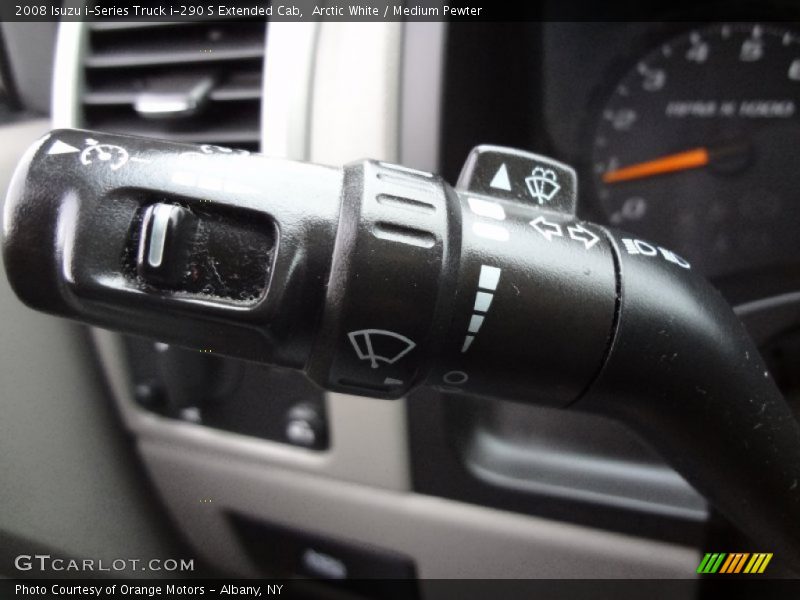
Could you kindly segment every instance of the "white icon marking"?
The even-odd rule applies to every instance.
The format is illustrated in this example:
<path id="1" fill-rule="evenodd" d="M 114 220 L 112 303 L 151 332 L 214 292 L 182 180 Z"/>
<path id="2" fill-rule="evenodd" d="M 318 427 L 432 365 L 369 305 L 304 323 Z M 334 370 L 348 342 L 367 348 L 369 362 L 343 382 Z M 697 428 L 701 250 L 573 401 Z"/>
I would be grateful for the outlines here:
<path id="1" fill-rule="evenodd" d="M 544 216 L 540 215 L 529 223 L 533 228 L 549 241 L 552 241 L 554 236 L 563 237 L 563 231 L 560 224 L 548 221 Z"/>
<path id="2" fill-rule="evenodd" d="M 504 162 L 499 168 L 490 183 L 490 187 L 503 190 L 510 191 L 512 190 L 507 168 Z"/>
<path id="3" fill-rule="evenodd" d="M 470 322 L 468 326 L 468 332 L 470 333 L 477 334 L 480 328 L 483 323 L 485 317 L 481 315 L 473 314 L 471 318 Z"/>
<path id="4" fill-rule="evenodd" d="M 476 215 L 502 221 L 506 218 L 505 212 L 502 205 L 496 202 L 469 197 L 467 201 L 472 212 Z"/>
<path id="5" fill-rule="evenodd" d="M 364 360 L 369 360 L 373 369 L 379 368 L 378 361 L 388 364 L 394 364 L 414 348 L 416 344 L 408 338 L 400 334 L 391 331 L 378 329 L 365 329 L 349 332 L 347 335 L 359 359 Z M 378 343 L 393 348 L 393 353 L 389 356 L 378 354 L 374 348 Z"/>
<path id="6" fill-rule="evenodd" d="M 473 311 L 487 313 L 491 305 L 493 298 L 493 294 L 478 291 L 476 294 Z"/>
<path id="7" fill-rule="evenodd" d="M 461 353 L 466 353 L 469 348 L 476 337 L 472 335 L 467 335 L 464 340 L 461 351 Z"/>
<path id="8" fill-rule="evenodd" d="M 84 149 L 80 155 L 80 160 L 82 164 L 87 166 L 93 164 L 96 160 L 109 166 L 113 170 L 117 170 L 127 163 L 129 156 L 127 151 L 120 146 L 108 144 L 102 144 L 92 138 L 87 138 L 86 141 L 88 147 Z"/>
<path id="9" fill-rule="evenodd" d="M 482 265 L 479 278 L 479 288 L 491 290 L 496 290 L 502 270 L 499 268 L 486 265 Z"/>
<path id="10" fill-rule="evenodd" d="M 505 242 L 509 240 L 510 234 L 508 230 L 501 226 L 487 223 L 477 222 L 472 225 L 473 233 L 480 237 L 496 241 Z"/>
<path id="11" fill-rule="evenodd" d="M 628 238 L 622 238 L 623 245 L 628 254 L 633 255 L 640 255 L 648 257 L 655 257 L 660 253 L 664 260 L 675 264 L 686 269 L 691 269 L 691 264 L 680 256 L 670 250 L 659 246 L 657 247 L 641 240 Z"/>
<path id="12" fill-rule="evenodd" d="M 594 246 L 598 242 L 600 238 L 595 234 L 578 223 L 576 226 L 568 226 L 567 229 L 571 238 L 577 241 L 582 242 L 587 250 Z"/>
<path id="13" fill-rule="evenodd" d="M 626 251 L 630 254 L 638 254 L 639 252 L 636 246 L 631 239 L 627 238 L 623 238 L 622 241 L 625 247 Z"/>
<path id="14" fill-rule="evenodd" d="M 202 153 L 207 155 L 214 154 L 234 154 L 240 156 L 247 156 L 251 153 L 249 151 L 242 149 L 233 149 L 217 145 L 204 144 L 199 147 Z"/>
<path id="15" fill-rule="evenodd" d="M 633 255 L 640 254 L 651 257 L 657 255 L 657 250 L 653 245 L 638 239 L 634 240 L 627 238 L 623 238 L 623 243 L 628 253 Z"/>
<path id="16" fill-rule="evenodd" d="M 690 269 L 691 267 L 690 263 L 675 253 L 670 250 L 666 249 L 662 247 L 658 247 L 659 250 L 666 261 L 672 262 L 686 269 Z"/>
<path id="17" fill-rule="evenodd" d="M 51 146 L 47 153 L 49 155 L 53 155 L 64 154 L 69 153 L 80 152 L 80 149 L 59 140 L 56 140 Z"/>
<path id="18" fill-rule="evenodd" d="M 540 205 L 551 201 L 561 188 L 561 186 L 558 182 L 556 174 L 552 169 L 537 166 L 532 171 L 531 175 L 525 179 L 528 189 L 531 195 Z"/>
<path id="19" fill-rule="evenodd" d="M 404 381 L 394 378 L 390 377 L 386 377 L 384 380 L 384 385 L 402 385 Z"/>
<path id="20" fill-rule="evenodd" d="M 469 378 L 466 372 L 455 370 L 454 370 L 455 371 L 450 371 L 444 374 L 443 379 L 444 383 L 452 385 L 461 385 L 467 382 Z"/>
<path id="21" fill-rule="evenodd" d="M 131 162 L 138 162 L 148 164 L 152 162 L 150 159 L 146 159 L 141 157 L 137 157 L 133 156 L 135 157 L 130 157 Z"/>

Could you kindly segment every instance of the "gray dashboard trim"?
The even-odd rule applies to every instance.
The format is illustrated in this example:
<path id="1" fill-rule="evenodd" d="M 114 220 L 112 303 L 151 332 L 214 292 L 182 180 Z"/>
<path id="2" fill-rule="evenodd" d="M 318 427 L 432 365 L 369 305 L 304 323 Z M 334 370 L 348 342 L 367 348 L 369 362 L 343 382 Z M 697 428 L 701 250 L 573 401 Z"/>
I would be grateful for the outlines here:
<path id="1" fill-rule="evenodd" d="M 56 61 L 53 76 L 53 88 L 51 108 L 51 119 L 54 127 L 79 127 L 83 125 L 80 108 L 80 98 L 83 90 L 84 80 L 83 73 L 81 69 L 81 58 L 84 53 L 87 28 L 84 22 L 66 22 L 60 23 L 56 45 Z"/>
<path id="2" fill-rule="evenodd" d="M 84 327 L 34 311 L 23 305 L 12 291 L 0 260 L 0 311 L 4 319 L 0 334 L 0 544 L 0 572 L 19 577 L 13 570 L 12 552 L 27 554 L 43 553 L 62 558 L 103 559 L 107 564 L 118 558 L 188 557 L 183 546 L 178 546 L 173 532 L 146 478 L 133 447 L 109 398 Z M 0 189 L 5 190 L 18 159 L 31 144 L 50 129 L 50 121 L 41 119 L 0 127 Z M 128 568 L 118 576 L 141 577 L 143 572 Z"/>
<path id="3" fill-rule="evenodd" d="M 234 535 L 226 515 L 229 511 L 340 539 L 353 540 L 414 556 L 420 578 L 562 578 L 692 577 L 700 558 L 693 551 L 678 546 L 417 494 L 400 492 L 333 480 L 283 468 L 265 469 L 250 463 L 237 462 L 213 452 L 192 451 L 153 440 L 144 440 L 139 446 L 153 478 L 178 521 L 201 552 L 231 572 L 245 576 L 257 574 Z M 211 498 L 211 503 L 200 504 L 200 498 Z"/>
<path id="4" fill-rule="evenodd" d="M 52 68 L 56 23 L 46 22 L 0 22 L 6 51 L 10 59 L 9 63 L 13 79 L 13 84 L 25 109 L 45 116 L 50 109 L 49 102 L 51 95 L 51 82 L 50 75 Z"/>
<path id="5" fill-rule="evenodd" d="M 440 134 L 441 123 L 444 63 L 444 55 L 447 29 L 445 22 L 413 22 L 407 22 L 404 28 L 400 125 L 400 137 L 399 160 L 400 164 L 430 172 L 439 172 Z"/>
<path id="6" fill-rule="evenodd" d="M 266 51 L 267 58 L 264 62 L 264 78 L 261 123 L 261 150 L 265 155 L 300 160 L 307 159 L 310 134 L 310 90 L 312 86 L 319 27 L 319 23 L 275 22 L 269 25 L 267 34 Z"/>
<path id="7" fill-rule="evenodd" d="M 406 435 L 402 403 L 378 402 L 370 398 L 333 394 L 327 395 L 329 424 L 335 442 L 331 451 L 319 452 L 209 428 L 187 422 L 168 419 L 140 409 L 130 393 L 133 388 L 125 361 L 121 337 L 115 333 L 94 328 L 92 334 L 110 385 L 128 428 L 137 435 L 139 442 L 156 441 L 192 452 L 214 452 L 232 462 L 252 463 L 266 470 L 277 467 L 312 473 L 319 476 L 401 491 L 409 488 L 406 454 Z M 265 390 L 266 401 L 270 390 Z"/>

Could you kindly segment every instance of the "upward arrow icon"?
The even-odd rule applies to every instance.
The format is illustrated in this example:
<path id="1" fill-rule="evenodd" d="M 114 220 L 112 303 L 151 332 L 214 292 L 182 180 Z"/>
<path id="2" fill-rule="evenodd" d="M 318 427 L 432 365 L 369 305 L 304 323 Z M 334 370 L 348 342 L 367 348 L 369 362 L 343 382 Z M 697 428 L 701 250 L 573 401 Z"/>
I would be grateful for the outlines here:
<path id="1" fill-rule="evenodd" d="M 49 155 L 53 155 L 69 153 L 80 152 L 79 148 L 74 147 L 59 140 L 56 140 L 49 149 L 47 153 Z"/>
<path id="2" fill-rule="evenodd" d="M 511 185 L 506 165 L 504 162 L 499 168 L 490 183 L 490 187 L 497 189 L 503 189 L 501 190 L 511 191 Z"/>

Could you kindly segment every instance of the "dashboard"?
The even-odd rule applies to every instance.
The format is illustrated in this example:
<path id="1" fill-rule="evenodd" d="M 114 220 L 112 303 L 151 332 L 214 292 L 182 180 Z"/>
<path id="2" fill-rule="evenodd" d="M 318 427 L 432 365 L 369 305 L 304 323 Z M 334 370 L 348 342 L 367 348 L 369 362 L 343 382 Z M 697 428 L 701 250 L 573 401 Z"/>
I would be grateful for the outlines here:
<path id="1" fill-rule="evenodd" d="M 797 188 L 792 147 L 798 131 L 797 80 L 799 75 L 797 23 L 667 21 L 663 22 L 585 23 L 546 23 L 531 27 L 510 27 L 508 37 L 526 40 L 507 50 L 506 65 L 514 58 L 516 66 L 497 75 L 513 80 L 514 97 L 507 97 L 500 81 L 483 83 L 499 95 L 492 109 L 530 112 L 523 119 L 529 135 L 511 134 L 499 126 L 495 135 L 503 138 L 526 137 L 529 145 L 579 167 L 582 211 L 588 216 L 673 248 L 741 301 L 752 299 L 762 291 L 735 289 L 734 281 L 764 276 L 764 272 L 794 276 L 793 262 L 798 250 L 795 229 L 799 221 L 793 190 Z"/>
<path id="2" fill-rule="evenodd" d="M 741 5 L 741 19 L 729 22 L 706 20 L 700 6 L 683 12 L 663 9 L 663 21 L 513 23 L 486 27 L 482 33 L 494 49 L 491 59 L 469 42 L 477 33 L 464 24 L 452 25 L 449 40 L 452 67 L 446 75 L 442 171 L 454 179 L 462 156 L 480 140 L 530 148 L 577 166 L 580 186 L 578 212 L 589 219 L 635 233 L 644 240 L 670 248 L 712 280 L 728 300 L 738 307 L 789 397 L 797 396 L 794 322 L 797 314 L 795 295 L 800 279 L 797 261 L 800 219 L 797 209 L 796 153 L 793 149 L 798 132 L 798 23 L 791 7 L 766 4 L 760 14 L 777 20 L 746 20 L 747 8 Z M 634 251 L 655 252 L 650 245 Z"/>
<path id="3" fill-rule="evenodd" d="M 693 21 L 668 15 L 643 22 L 538 21 L 513 23 L 416 21 L 375 23 L 230 21 L 196 26 L 66 22 L 48 27 L 3 23 L 8 68 L 3 73 L 16 99 L 5 127 L 40 119 L 40 127 L 85 127 L 261 151 L 265 154 L 336 165 L 367 156 L 439 173 L 453 184 L 470 149 L 480 143 L 518 147 L 574 165 L 579 177 L 578 212 L 581 217 L 630 232 L 638 239 L 631 251 L 647 255 L 661 244 L 708 277 L 738 310 L 794 408 L 800 407 L 800 120 L 800 20 L 800 10 L 781 8 L 773 20 Z M 424 391 L 394 402 L 326 392 L 295 373 L 97 329 L 50 332 L 83 348 L 71 369 L 104 382 L 101 388 L 64 393 L 67 406 L 93 398 L 130 448 L 107 453 L 120 463 L 103 471 L 104 485 L 124 529 L 186 545 L 215 573 L 249 576 L 336 577 L 344 564 L 359 577 L 379 572 L 390 578 L 535 577 L 694 577 L 704 547 L 744 541 L 643 439 L 625 426 L 601 417 Z M 0 537 L 113 556 L 120 548 L 112 535 L 70 548 L 72 509 L 41 505 L 30 511 L 18 499 L 0 525 Z M 57 463 L 108 443 L 76 423 L 42 454 Z M 203 109 L 152 117 L 143 100 L 185 99 L 200 83 L 212 86 Z M 25 428 L 0 441 L 2 454 L 16 457 L 24 446 Z M 32 46 L 54 44 L 54 60 L 24 61 Z M 59 539 L 29 524 L 50 510 Z M 150 498 L 135 507 L 115 496 L 134 487 Z M 23 356 L 0 356 L 5 372 L 20 371 Z M 269 550 L 270 539 L 293 549 L 292 562 Z M 52 82 L 51 106 L 40 107 L 42 81 Z M 26 397 L 5 391 L 4 402 L 20 407 Z M 33 349 L 39 361 L 71 360 Z M 39 423 L 41 440 L 59 423 Z M 114 519 L 107 515 L 98 519 L 109 530 Z M 219 51 L 197 56 L 209 44 Z M 141 543 L 142 553 L 159 546 Z"/>

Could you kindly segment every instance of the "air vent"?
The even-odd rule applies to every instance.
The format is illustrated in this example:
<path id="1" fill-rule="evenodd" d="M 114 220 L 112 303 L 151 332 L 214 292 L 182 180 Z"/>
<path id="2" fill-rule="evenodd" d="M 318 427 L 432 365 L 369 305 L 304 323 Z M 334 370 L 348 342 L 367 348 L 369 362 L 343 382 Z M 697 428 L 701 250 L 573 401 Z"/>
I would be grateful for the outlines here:
<path id="1" fill-rule="evenodd" d="M 84 125 L 88 128 L 196 143 L 210 143 L 257 150 L 260 137 L 260 121 L 262 74 L 265 45 L 266 21 L 232 21 L 163 23 L 101 22 L 89 24 L 87 51 L 84 59 L 85 83 L 82 99 Z"/>

